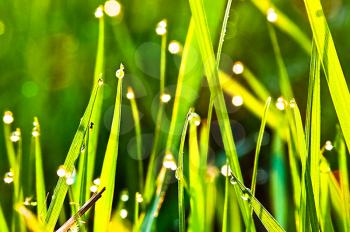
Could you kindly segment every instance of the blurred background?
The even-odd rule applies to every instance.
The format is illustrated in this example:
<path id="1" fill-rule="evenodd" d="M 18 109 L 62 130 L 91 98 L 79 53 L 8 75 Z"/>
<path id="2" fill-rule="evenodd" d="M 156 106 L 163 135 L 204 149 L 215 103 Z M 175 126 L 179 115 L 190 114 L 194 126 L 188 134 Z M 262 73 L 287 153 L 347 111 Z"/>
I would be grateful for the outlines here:
<path id="1" fill-rule="evenodd" d="M 37 115 L 41 124 L 41 135 L 47 191 L 52 192 L 57 180 L 56 170 L 63 162 L 86 105 L 91 92 L 98 37 L 98 21 L 93 14 L 101 1 L 67 1 L 34 0 L 29 2 L 18 0 L 0 0 L 0 111 L 11 110 L 15 116 L 14 126 L 21 128 L 22 132 L 24 156 L 29 153 L 33 117 Z M 100 138 L 95 172 L 97 176 L 101 168 L 105 148 L 112 119 L 116 88 L 115 72 L 121 61 L 125 65 L 126 75 L 124 87 L 130 85 L 134 87 L 137 101 L 140 109 L 144 147 L 143 154 L 145 164 L 150 153 L 155 125 L 155 118 L 159 96 L 160 38 L 155 32 L 156 24 L 163 19 L 168 19 L 168 41 L 175 40 L 184 45 L 191 14 L 187 1 L 157 0 L 132 0 L 126 1 L 120 0 L 121 10 L 119 17 L 105 17 L 105 86 Z M 235 0 L 232 4 L 220 66 L 227 74 L 232 75 L 232 64 L 239 59 L 250 69 L 276 98 L 280 96 L 277 67 L 266 25 L 266 17 L 249 1 Z M 255 140 L 261 121 L 243 107 L 232 106 L 231 98 L 227 96 L 227 105 L 245 179 L 250 183 L 250 176 L 252 172 Z M 122 118 L 117 175 L 117 184 L 116 197 L 124 187 L 132 193 L 136 191 L 136 162 L 134 154 L 135 135 L 129 102 L 125 97 L 122 108 Z M 277 30 L 278 39 L 296 99 L 304 116 L 306 106 L 309 64 L 309 56 L 288 36 Z M 350 50 L 350 4 L 350 0 L 322 0 L 345 76 L 350 72 Z M 261 154 L 260 182 L 258 182 L 257 197 L 269 208 L 269 182 L 271 161 L 268 155 L 271 150 L 271 136 L 267 130 Z M 322 136 L 321 143 L 328 139 L 333 139 L 337 120 L 324 77 L 321 82 L 322 88 Z M 276 0 L 274 3 L 311 38 L 310 29 L 302 0 L 292 0 L 288 1 Z M 167 212 L 158 223 L 159 230 L 175 230 L 177 214 L 176 185 L 174 180 L 162 210 Z M 225 161 L 219 128 L 214 116 L 212 127 L 210 150 L 210 161 L 220 167 Z M 175 92 L 181 56 L 167 52 L 166 91 L 173 96 Z M 209 92 L 204 78 L 195 106 L 196 110 L 204 119 L 208 112 Z M 213 14 L 207 18 L 216 17 L 222 22 L 226 1 L 221 0 L 209 0 L 205 2 Z M 5 212 L 10 210 L 11 187 L 1 181 L 0 186 L 0 200 Z M 7 172 L 9 168 L 2 132 L 0 135 L 0 174 Z M 220 31 L 219 26 L 217 31 L 212 31 L 214 48 L 216 48 Z M 166 105 L 166 120 L 170 120 L 173 100 Z M 200 59 L 198 54 L 193 54 L 193 60 Z M 224 178 L 218 188 L 224 188 Z"/>

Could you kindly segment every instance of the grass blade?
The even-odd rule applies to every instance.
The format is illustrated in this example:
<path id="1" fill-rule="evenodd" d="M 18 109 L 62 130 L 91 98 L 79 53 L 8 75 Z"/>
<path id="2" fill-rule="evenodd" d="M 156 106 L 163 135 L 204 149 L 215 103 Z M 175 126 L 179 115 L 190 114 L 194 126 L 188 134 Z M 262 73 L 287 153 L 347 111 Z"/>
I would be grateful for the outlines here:
<path id="1" fill-rule="evenodd" d="M 143 170 L 142 153 L 142 143 L 141 132 L 140 119 L 139 112 L 135 98 L 134 92 L 132 88 L 128 86 L 128 90 L 127 97 L 130 101 L 133 119 L 134 120 L 136 139 L 136 147 L 138 163 L 139 180 L 137 181 L 141 184 L 139 184 L 140 192 L 143 192 L 144 184 Z"/>
<path id="2" fill-rule="evenodd" d="M 34 143 L 35 165 L 35 175 L 36 191 L 37 209 L 38 219 L 40 222 L 44 222 L 46 217 L 47 210 L 46 199 L 46 190 L 43 170 L 44 172 L 43 165 L 41 148 L 40 141 L 40 125 L 38 120 L 35 116 L 34 121 L 34 127 L 32 132 Z"/>
<path id="3" fill-rule="evenodd" d="M 204 162 L 203 158 L 200 153 L 197 135 L 197 128 L 200 123 L 200 118 L 198 114 L 194 113 L 193 112 L 190 116 L 189 142 L 189 180 L 190 202 L 191 212 L 189 220 L 189 230 L 192 231 L 198 230 L 199 231 L 204 231 L 205 221 L 205 210 L 203 210 L 203 205 L 205 204 L 204 187 L 204 181 L 202 173 L 202 168 L 205 168 L 207 166 L 201 166 Z"/>
<path id="4" fill-rule="evenodd" d="M 242 176 L 237 154 L 226 108 L 224 98 L 219 80 L 219 76 L 211 41 L 211 40 L 202 1 L 200 0 L 190 0 L 190 6 L 195 25 L 196 38 L 199 46 L 204 66 L 205 74 L 206 74 L 212 96 L 214 100 L 214 105 L 219 124 L 223 139 L 224 146 L 234 174 L 238 176 L 239 180 L 242 180 Z M 239 201 L 240 206 L 246 226 L 249 224 L 249 209 L 247 204 L 243 201 Z"/>
<path id="5" fill-rule="evenodd" d="M 232 173 L 231 173 L 233 180 L 238 186 L 242 194 L 242 198 L 243 198 L 250 203 L 254 211 L 264 226 L 267 230 L 267 231 L 280 232 L 285 230 L 279 225 L 279 224 L 272 216 L 263 206 L 252 194 L 250 190 L 244 186 L 244 184 Z"/>
<path id="6" fill-rule="evenodd" d="M 86 132 L 87 131 L 91 120 L 91 116 L 94 105 L 96 98 L 103 97 L 98 94 L 100 89 L 103 82 L 102 78 L 95 87 L 93 92 L 91 96 L 87 107 L 83 116 L 81 120 L 77 131 L 74 137 L 70 148 L 67 155 L 64 165 L 65 171 L 70 174 L 74 168 L 74 164 L 78 157 L 80 153 L 81 148 Z M 66 195 L 68 190 L 68 186 L 65 182 L 65 177 L 60 177 L 53 193 L 52 199 L 47 213 L 45 221 L 47 225 L 47 229 L 52 232 L 58 219 Z"/>
<path id="7" fill-rule="evenodd" d="M 329 29 L 327 23 L 320 0 L 304 0 L 305 5 L 313 35 L 318 54 L 319 54 L 327 81 L 333 103 L 347 147 L 350 152 L 350 108 L 348 107 L 350 104 L 350 97 L 348 88 L 338 57 L 332 37 Z"/>
<path id="8" fill-rule="evenodd" d="M 9 232 L 9 229 L 7 223 L 5 219 L 1 205 L 0 206 L 0 230 L 4 232 Z"/>
<path id="9" fill-rule="evenodd" d="M 318 56 L 317 51 L 313 44 L 311 59 L 309 84 L 307 109 L 306 116 L 306 124 L 305 128 L 306 134 L 306 148 L 310 158 L 310 173 L 315 201 L 316 212 L 320 217 L 320 209 L 319 207 L 320 203 L 319 199 L 320 179 L 319 172 L 320 153 L 321 123 L 320 87 L 320 61 Z"/>
<path id="10" fill-rule="evenodd" d="M 258 164 L 259 156 L 262 142 L 265 128 L 267 117 L 271 101 L 271 97 L 269 97 L 266 102 L 264 112 L 262 119 L 261 125 L 259 131 L 256 147 L 255 153 L 255 157 L 254 162 L 252 179 L 251 186 L 251 192 L 254 197 L 255 193 L 256 183 Z"/>
<path id="11" fill-rule="evenodd" d="M 180 232 L 184 232 L 185 230 L 185 219 L 184 190 L 185 183 L 183 169 L 184 169 L 183 164 L 184 160 L 183 156 L 184 152 L 184 147 L 187 130 L 188 125 L 189 121 L 189 118 L 193 112 L 193 109 L 191 108 L 188 113 L 188 115 L 185 121 L 182 134 L 181 137 L 179 150 L 178 159 L 178 167 L 176 171 L 178 173 L 176 173 L 178 177 L 178 202 L 179 222 L 179 230 Z"/>
<path id="12" fill-rule="evenodd" d="M 339 159 L 338 157 L 339 173 L 340 173 L 339 178 L 340 186 L 341 190 L 342 204 L 342 214 L 345 220 L 343 220 L 344 224 L 343 227 L 344 231 L 347 231 L 350 227 L 350 216 L 349 197 L 350 199 L 349 190 L 349 177 L 348 173 L 347 156 L 345 146 L 345 144 L 340 130 L 338 128 L 337 139 L 336 137 L 335 147 L 337 148 Z"/>
<path id="13" fill-rule="evenodd" d="M 96 153 L 98 143 L 100 123 L 100 120 L 102 112 L 103 98 L 101 97 L 97 97 L 95 102 L 95 106 L 92 111 L 91 120 L 93 124 L 93 129 L 90 134 L 88 142 L 86 142 L 89 146 L 87 157 L 86 184 L 85 191 L 84 202 L 88 200 L 90 196 L 88 190 L 92 181 L 93 177 L 94 169 L 95 165 Z M 103 78 L 104 66 L 104 48 L 105 20 L 103 15 L 102 17 L 98 18 L 99 22 L 99 26 L 97 47 L 96 58 L 94 72 L 93 82 L 93 86 L 97 85 L 100 78 Z M 101 88 L 98 94 L 103 97 L 103 88 Z"/>
<path id="14" fill-rule="evenodd" d="M 273 24 L 288 35 L 298 43 L 303 50 L 309 54 L 311 54 L 311 44 L 310 39 L 306 36 L 304 32 L 301 31 L 299 26 L 297 25 L 290 19 L 281 11 L 269 0 L 252 0 L 252 2 L 264 15 L 268 16 L 268 13 L 272 11 L 276 13 L 277 17 L 275 21 L 273 21 Z"/>
<path id="15" fill-rule="evenodd" d="M 118 81 L 117 91 L 113 118 L 110 135 L 108 141 L 104 159 L 102 168 L 100 181 L 101 181 L 100 187 L 106 187 L 106 192 L 99 202 L 98 200 L 95 208 L 94 227 L 94 231 L 106 231 L 109 223 L 112 209 L 113 198 L 115 185 L 115 175 L 116 171 L 118 154 L 119 136 L 120 124 L 121 112 L 122 90 L 122 83 L 124 75 L 124 66 L 121 64 L 119 69 L 116 74 Z"/>

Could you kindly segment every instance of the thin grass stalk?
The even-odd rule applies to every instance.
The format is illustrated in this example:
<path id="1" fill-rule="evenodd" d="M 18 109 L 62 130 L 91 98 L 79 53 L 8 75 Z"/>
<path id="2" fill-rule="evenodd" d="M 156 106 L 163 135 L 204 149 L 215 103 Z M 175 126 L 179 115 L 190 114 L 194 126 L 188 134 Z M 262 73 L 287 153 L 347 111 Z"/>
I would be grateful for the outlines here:
<path id="1" fill-rule="evenodd" d="M 136 143 L 136 148 L 138 164 L 139 181 L 138 179 L 139 184 L 140 192 L 143 192 L 144 186 L 143 168 L 142 153 L 142 144 L 141 129 L 139 112 L 134 93 L 133 89 L 130 87 L 128 87 L 128 91 L 129 97 L 132 113 L 133 118 L 135 127 Z"/>
<path id="2" fill-rule="evenodd" d="M 40 125 L 37 117 L 35 117 L 34 120 L 34 127 L 32 132 L 34 143 L 35 165 L 35 180 L 36 185 L 35 186 L 36 190 L 37 210 L 38 220 L 43 223 L 45 220 L 47 211 L 46 196 L 46 190 L 44 178 L 44 171 L 43 167 L 42 154 L 40 140 Z"/>

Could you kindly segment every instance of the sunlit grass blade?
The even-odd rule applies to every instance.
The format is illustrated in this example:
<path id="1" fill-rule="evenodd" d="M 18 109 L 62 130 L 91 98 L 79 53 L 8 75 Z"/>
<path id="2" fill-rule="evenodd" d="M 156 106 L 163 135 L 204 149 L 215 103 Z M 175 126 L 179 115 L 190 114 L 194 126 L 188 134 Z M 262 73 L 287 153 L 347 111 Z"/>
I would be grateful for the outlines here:
<path id="1" fill-rule="evenodd" d="M 320 179 L 322 180 L 320 183 L 320 213 L 322 220 L 320 223 L 321 231 L 330 231 L 330 232 L 334 231 L 331 215 L 331 204 L 329 190 L 329 186 L 330 188 L 328 173 L 321 170 L 320 175 Z"/>
<path id="2" fill-rule="evenodd" d="M 299 26 L 297 25 L 290 19 L 281 11 L 269 0 L 252 0 L 252 2 L 268 19 L 269 17 L 269 13 L 271 18 L 271 14 L 276 14 L 277 18 L 273 17 L 271 21 L 274 25 L 287 34 L 299 44 L 302 49 L 306 52 L 310 54 L 311 52 L 311 40 L 307 37 L 305 33 L 301 31 Z"/>
<path id="3" fill-rule="evenodd" d="M 307 153 L 306 141 L 300 113 L 298 106 L 293 99 L 290 104 L 291 110 L 293 114 L 293 121 L 290 123 L 294 123 L 296 130 L 296 135 L 295 141 L 297 141 L 296 147 L 299 147 L 298 150 L 300 153 L 302 169 L 301 174 L 301 190 L 299 220 L 300 218 L 299 231 L 307 231 L 311 228 L 313 231 L 317 231 L 319 226 L 317 218 L 314 195 L 312 187 L 310 172 L 310 157 Z"/>
<path id="4" fill-rule="evenodd" d="M 85 199 L 88 194 L 89 196 L 89 190 L 88 186 L 92 183 L 87 183 L 88 165 L 89 159 L 90 157 L 88 156 L 89 152 L 89 145 L 90 135 L 92 128 L 91 124 L 90 126 L 91 127 L 87 130 L 83 145 L 82 146 L 81 153 L 79 159 L 79 163 L 78 167 L 76 180 L 73 186 L 74 199 L 78 202 L 75 202 L 78 207 L 82 206 L 86 200 Z"/>
<path id="5" fill-rule="evenodd" d="M 256 215 L 260 220 L 264 226 L 267 230 L 268 231 L 272 231 L 279 232 L 284 231 L 284 230 L 275 219 L 264 207 L 257 199 L 256 197 L 252 195 L 251 191 L 247 188 L 244 185 L 233 173 L 231 173 L 233 180 L 239 188 L 244 199 L 244 200 L 248 201 L 251 206 L 253 209 Z"/>
<path id="6" fill-rule="evenodd" d="M 139 185 L 139 191 L 143 193 L 144 183 L 143 171 L 142 152 L 142 143 L 141 132 L 140 119 L 139 112 L 135 98 L 134 90 L 130 87 L 128 87 L 127 97 L 130 101 L 131 109 L 135 127 L 136 141 L 136 148 L 138 163 L 138 167 L 139 181 L 138 179 Z"/>
<path id="7" fill-rule="evenodd" d="M 223 213 L 222 222 L 222 232 L 224 232 L 228 231 L 228 207 L 229 201 L 228 203 L 229 197 L 229 178 L 230 174 L 229 172 L 229 168 L 226 168 L 225 184 L 224 201 Z M 228 160 L 226 162 L 226 167 L 229 167 Z"/>
<path id="8" fill-rule="evenodd" d="M 288 75 L 287 69 L 283 60 L 277 38 L 274 28 L 269 24 L 267 24 L 269 32 L 269 33 L 273 47 L 274 53 L 276 57 L 277 67 L 278 65 L 279 82 L 281 91 L 283 95 L 287 100 L 291 100 L 293 97 L 293 92 Z"/>
<path id="9" fill-rule="evenodd" d="M 44 178 L 44 171 L 43 167 L 42 154 L 40 140 L 40 125 L 38 120 L 35 116 L 33 124 L 35 124 L 34 125 L 32 133 L 34 145 L 33 144 L 35 159 L 35 183 L 36 193 L 37 209 L 37 213 L 38 219 L 40 222 L 44 222 L 46 217 L 47 210 L 46 199 L 46 190 Z"/>
<path id="10" fill-rule="evenodd" d="M 119 137 L 120 129 L 122 94 L 122 83 L 124 76 L 124 67 L 121 63 L 119 70 L 115 73 L 118 79 L 117 89 L 114 112 L 110 135 L 108 141 L 104 159 L 102 168 L 100 182 L 101 180 L 100 186 L 106 188 L 106 192 L 101 199 L 97 203 L 95 208 L 94 225 L 94 231 L 106 231 L 109 223 L 112 210 L 113 197 L 114 193 L 115 185 L 115 179 L 117 163 L 118 155 Z"/>
<path id="11" fill-rule="evenodd" d="M 15 169 L 16 165 L 16 155 L 14 145 L 11 140 L 11 125 L 14 120 L 12 112 L 8 111 L 7 111 L 5 112 L 4 113 L 4 134 L 5 142 L 6 152 L 10 166 L 10 168 L 11 168 Z"/>
<path id="12" fill-rule="evenodd" d="M 202 0 L 191 0 L 189 1 L 193 19 L 194 19 L 196 38 L 199 46 L 206 76 L 209 84 L 211 95 L 214 100 L 214 105 L 220 128 L 221 133 L 223 138 L 223 142 L 227 156 L 234 174 L 238 176 L 239 180 L 243 180 L 239 163 L 234 142 L 231 128 L 228 116 L 224 98 L 219 80 L 219 75 L 216 63 L 213 49 L 208 27 L 208 25 L 204 10 Z M 241 201 L 239 201 L 240 206 L 246 226 L 249 224 L 250 217 L 248 203 Z M 239 193 L 236 189 L 237 197 Z"/>
<path id="13" fill-rule="evenodd" d="M 3 212 L 1 205 L 0 206 L 0 230 L 4 232 L 9 232 L 9 229 L 5 218 Z"/>
<path id="14" fill-rule="evenodd" d="M 89 145 L 88 153 L 86 154 L 88 158 L 87 160 L 86 179 L 86 183 L 84 201 L 87 201 L 89 197 L 89 192 L 88 190 L 93 178 L 94 169 L 95 165 L 96 153 L 98 143 L 100 123 L 101 113 L 102 115 L 103 95 L 103 89 L 102 87 L 98 94 L 101 95 L 96 98 L 95 106 L 93 110 L 92 109 L 91 121 L 93 124 L 93 129 L 90 134 L 88 142 L 85 143 Z M 99 18 L 98 17 L 99 25 L 98 37 L 96 57 L 94 72 L 93 82 L 93 86 L 97 85 L 100 78 L 103 78 L 104 68 L 104 37 L 105 20 L 103 16 Z"/>
<path id="15" fill-rule="evenodd" d="M 256 183 L 257 174 L 259 157 L 260 153 L 261 146 L 265 129 L 265 128 L 267 117 L 268 114 L 271 101 L 271 97 L 269 97 L 266 102 L 261 124 L 258 135 L 256 147 L 255 154 L 253 170 L 251 185 L 251 192 L 253 196 L 255 195 Z"/>
<path id="16" fill-rule="evenodd" d="M 23 205 L 19 203 L 15 205 L 15 209 L 24 219 L 27 226 L 30 231 L 37 232 L 45 232 L 50 231 L 45 227 L 46 226 L 39 221 L 38 221 L 36 216 L 28 209 Z"/>
<path id="17" fill-rule="evenodd" d="M 335 146 L 337 150 L 339 158 L 338 157 L 339 173 L 339 179 L 341 191 L 342 203 L 343 201 L 342 208 L 342 214 L 345 220 L 343 220 L 344 224 L 343 226 L 344 231 L 347 231 L 350 227 L 350 210 L 349 201 L 350 197 L 349 192 L 349 181 L 348 170 L 347 157 L 345 145 L 341 131 L 338 129 L 337 137 L 335 142 Z"/>
<path id="18" fill-rule="evenodd" d="M 348 107 L 350 104 L 350 97 L 348 87 L 340 64 L 334 43 L 329 29 L 327 23 L 320 0 L 304 0 L 305 5 L 317 50 L 317 51 L 322 62 L 323 69 L 326 77 L 329 89 L 333 103 L 344 137 L 349 152 L 350 150 L 350 108 Z"/>
<path id="19" fill-rule="evenodd" d="M 190 205 L 191 209 L 189 221 L 189 230 L 192 231 L 198 230 L 199 231 L 204 231 L 205 221 L 205 210 L 203 210 L 203 205 L 205 204 L 204 185 L 204 177 L 202 174 L 202 169 L 206 169 L 206 165 L 201 166 L 206 162 L 202 159 L 207 157 L 202 157 L 199 148 L 197 132 L 197 128 L 199 125 L 201 120 L 199 115 L 193 112 L 190 116 L 189 141 L 189 183 L 190 201 Z"/>
<path id="20" fill-rule="evenodd" d="M 180 232 L 184 232 L 185 230 L 185 215 L 184 194 L 184 185 L 185 187 L 184 178 L 184 151 L 185 141 L 189 119 L 193 113 L 193 109 L 191 108 L 188 113 L 187 118 L 186 118 L 181 137 L 179 150 L 178 159 L 178 166 L 176 172 L 177 177 L 178 175 L 178 202 L 179 222 L 179 230 Z"/>
<path id="21" fill-rule="evenodd" d="M 74 137 L 70 148 L 67 155 L 64 165 L 65 171 L 71 174 L 74 168 L 74 164 L 78 157 L 80 153 L 81 147 L 83 143 L 85 135 L 91 121 L 91 116 L 94 105 L 96 98 L 103 97 L 98 94 L 103 82 L 102 79 L 94 86 L 94 90 L 91 96 L 87 107 L 81 120 L 77 131 Z M 51 231 L 54 229 L 55 225 L 60 214 L 61 209 L 64 202 L 65 197 L 68 190 L 68 186 L 64 177 L 60 177 L 53 193 L 52 199 L 47 213 L 45 221 L 47 225 L 47 229 Z"/>
<path id="22" fill-rule="evenodd" d="M 319 207 L 320 203 L 319 199 L 320 179 L 319 173 L 320 151 L 321 125 L 321 115 L 320 92 L 320 60 L 315 47 L 313 43 L 312 52 L 310 66 L 310 72 L 308 92 L 308 96 L 306 118 L 305 132 L 306 134 L 306 147 L 308 154 L 310 158 L 310 173 L 315 201 L 316 212 L 319 216 L 318 218 L 320 219 L 320 209 Z"/>

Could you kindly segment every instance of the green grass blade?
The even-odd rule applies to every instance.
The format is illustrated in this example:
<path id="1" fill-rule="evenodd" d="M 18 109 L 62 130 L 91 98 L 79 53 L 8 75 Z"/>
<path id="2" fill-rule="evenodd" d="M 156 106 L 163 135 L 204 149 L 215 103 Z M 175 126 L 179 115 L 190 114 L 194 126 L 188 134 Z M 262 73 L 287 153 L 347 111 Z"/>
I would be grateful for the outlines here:
<path id="1" fill-rule="evenodd" d="M 136 141 L 136 148 L 138 163 L 139 181 L 138 179 L 139 184 L 140 192 L 143 192 L 144 184 L 143 170 L 142 153 L 142 143 L 141 132 L 140 119 L 139 112 L 135 98 L 134 92 L 132 88 L 128 86 L 128 90 L 127 97 L 130 101 L 131 109 L 135 127 Z"/>
<path id="2" fill-rule="evenodd" d="M 98 94 L 101 87 L 100 85 L 103 83 L 101 78 L 101 80 L 94 88 L 94 90 L 91 96 L 87 107 L 81 120 L 77 131 L 74 137 L 70 148 L 67 155 L 64 165 L 65 171 L 70 174 L 74 168 L 74 164 L 78 157 L 79 156 L 84 137 L 91 121 L 91 116 L 94 105 L 96 98 L 103 97 Z M 65 177 L 60 177 L 53 193 L 52 199 L 45 220 L 47 225 L 47 229 L 51 231 L 53 230 L 58 219 L 66 194 L 68 190 L 68 186 L 65 181 Z"/>
<path id="3" fill-rule="evenodd" d="M 306 124 L 305 128 L 306 134 L 306 148 L 308 153 L 310 157 L 310 173 L 315 201 L 315 205 L 317 213 L 320 217 L 320 211 L 319 204 L 320 206 L 319 195 L 320 182 L 319 171 L 320 153 L 321 123 L 320 87 L 320 60 L 318 56 L 317 51 L 313 44 L 310 67 L 309 87 L 308 92 L 308 100 L 306 116 Z"/>
<path id="4" fill-rule="evenodd" d="M 255 195 L 256 183 L 257 173 L 258 167 L 258 163 L 260 152 L 262 142 L 265 128 L 267 117 L 271 101 L 271 97 L 269 97 L 266 102 L 264 112 L 262 119 L 261 125 L 259 131 L 256 147 L 255 154 L 254 162 L 252 179 L 251 186 L 251 192 L 253 196 Z"/>
<path id="5" fill-rule="evenodd" d="M 200 0 L 190 0 L 190 6 L 195 25 L 196 36 L 200 50 L 204 66 L 205 74 L 206 74 L 212 96 L 214 100 L 214 105 L 219 124 L 223 139 L 226 154 L 230 162 L 230 166 L 234 173 L 242 181 L 242 176 L 237 154 L 230 125 L 224 98 L 219 80 L 219 76 L 211 40 L 202 1 Z M 250 218 L 248 205 L 244 201 L 239 201 L 241 211 L 246 224 L 248 226 Z"/>
<path id="6" fill-rule="evenodd" d="M 5 219 L 1 205 L 0 206 L 0 230 L 4 232 L 9 232 L 9 229 L 7 223 Z"/>
<path id="7" fill-rule="evenodd" d="M 9 121 L 5 122 L 4 123 L 4 136 L 5 140 L 6 152 L 10 166 L 10 168 L 15 169 L 16 167 L 16 155 L 14 145 L 11 140 L 10 138 L 11 136 L 11 125 L 14 119 L 13 120 L 13 116 L 12 112 L 8 111 L 4 112 L 4 119 L 5 117 L 9 118 Z"/>
<path id="8" fill-rule="evenodd" d="M 124 75 L 124 68 L 121 63 L 120 68 L 117 72 L 118 81 L 114 112 L 110 135 L 108 141 L 104 159 L 102 168 L 100 181 L 101 181 L 100 187 L 106 187 L 106 192 L 96 204 L 95 210 L 94 225 L 94 231 L 106 231 L 109 223 L 112 209 L 113 198 L 115 185 L 115 175 L 116 171 L 118 154 L 119 138 L 120 123 L 121 113 L 122 89 L 122 83 Z"/>
<path id="9" fill-rule="evenodd" d="M 287 100 L 290 100 L 294 97 L 293 92 L 289 79 L 287 70 L 284 62 L 282 56 L 280 49 L 275 31 L 273 27 L 269 24 L 267 24 L 274 52 L 275 55 L 279 73 L 279 81 L 280 87 L 282 94 Z"/>
<path id="10" fill-rule="evenodd" d="M 296 138 L 298 150 L 301 154 L 300 153 L 302 167 L 301 186 L 300 209 L 300 213 L 299 220 L 300 218 L 299 231 L 307 231 L 311 228 L 313 231 L 317 231 L 319 226 L 318 224 L 317 215 L 314 196 L 311 182 L 310 169 L 310 156 L 307 155 L 305 135 L 304 132 L 300 112 L 298 106 L 293 99 L 291 103 L 291 108 L 293 115 L 293 120 L 296 130 Z"/>
<path id="11" fill-rule="evenodd" d="M 94 172 L 96 153 L 98 143 L 100 123 L 100 120 L 102 112 L 103 98 L 97 96 L 94 109 L 92 110 L 91 121 L 93 124 L 93 130 L 92 130 L 87 143 L 89 146 L 87 157 L 90 157 L 87 159 L 86 182 L 86 187 L 84 187 L 86 192 L 84 202 L 89 199 L 90 195 L 88 190 L 92 181 Z M 97 47 L 96 58 L 94 72 L 93 82 L 93 86 L 97 85 L 100 78 L 103 78 L 104 68 L 104 37 L 105 20 L 103 16 L 98 19 L 99 21 L 99 26 Z M 98 95 L 103 96 L 103 88 L 101 88 Z"/>
<path id="12" fill-rule="evenodd" d="M 179 230 L 180 232 L 184 232 L 185 230 L 185 219 L 184 190 L 185 183 L 184 182 L 184 171 L 183 173 L 184 167 L 184 156 L 183 158 L 185 141 L 186 136 L 189 119 L 189 118 L 193 112 L 193 109 L 191 108 L 188 113 L 188 114 L 187 118 L 186 118 L 181 137 L 179 150 L 178 159 L 178 166 L 176 172 L 178 173 L 176 173 L 178 177 L 178 202 L 179 222 Z"/>
<path id="13" fill-rule="evenodd" d="M 255 213 L 262 223 L 267 230 L 268 231 L 280 232 L 285 230 L 279 225 L 279 224 L 273 217 L 264 207 L 257 199 L 256 197 L 252 195 L 251 191 L 247 188 L 244 185 L 233 173 L 231 173 L 234 180 L 234 181 L 239 188 L 242 194 L 242 198 L 243 198 L 250 203 Z"/>
<path id="14" fill-rule="evenodd" d="M 192 231 L 198 230 L 199 231 L 204 231 L 205 221 L 205 210 L 203 210 L 203 205 L 205 204 L 204 187 L 204 181 L 202 173 L 202 169 L 207 166 L 201 166 L 204 162 L 203 158 L 200 153 L 197 134 L 197 128 L 200 122 L 200 118 L 198 114 L 193 113 L 189 116 L 190 118 L 189 141 L 189 182 L 190 200 L 190 204 L 191 210 L 189 222 L 189 230 Z"/>
<path id="15" fill-rule="evenodd" d="M 304 32 L 301 31 L 299 26 L 297 25 L 290 19 L 281 11 L 269 0 L 252 0 L 252 2 L 262 13 L 263 14 L 267 16 L 269 12 L 269 10 L 273 10 L 273 12 L 277 14 L 277 17 L 273 24 L 288 35 L 298 43 L 303 50 L 309 54 L 311 54 L 311 44 L 310 39 L 306 36 Z"/>
<path id="16" fill-rule="evenodd" d="M 331 215 L 331 210 L 330 205 L 331 207 L 330 201 L 331 203 L 329 191 L 330 186 L 329 181 L 329 177 L 327 172 L 320 172 L 320 179 L 323 179 L 320 183 L 320 211 L 322 220 L 321 223 L 320 228 L 321 226 L 321 231 L 328 231 L 333 232 L 334 230 Z"/>
<path id="17" fill-rule="evenodd" d="M 345 220 L 343 220 L 344 224 L 344 231 L 347 231 L 350 227 L 350 212 L 349 201 L 350 197 L 349 192 L 349 178 L 347 161 L 347 157 L 345 145 L 342 135 L 340 130 L 338 129 L 337 137 L 336 139 L 335 146 L 338 152 L 338 156 L 339 156 L 338 160 L 339 170 L 339 179 L 341 191 L 341 195 L 343 204 L 341 204 L 342 206 L 342 214 Z"/>
<path id="18" fill-rule="evenodd" d="M 37 211 L 38 219 L 40 222 L 44 222 L 46 217 L 47 210 L 46 199 L 46 190 L 43 171 L 44 171 L 43 167 L 42 154 L 40 140 L 40 127 L 38 119 L 35 116 L 34 121 L 34 127 L 32 132 L 34 143 L 35 165 L 35 175 L 36 191 Z"/>
<path id="19" fill-rule="evenodd" d="M 349 92 L 343 72 L 339 61 L 333 40 L 329 29 L 327 23 L 320 0 L 304 0 L 305 5 L 313 35 L 317 50 L 318 53 L 322 62 L 323 69 L 326 77 L 329 89 L 333 103 L 344 137 L 349 152 L 350 150 L 350 108 L 348 107 L 350 104 L 350 97 Z"/>
<path id="20" fill-rule="evenodd" d="M 229 172 L 229 168 L 226 168 L 225 185 L 224 202 L 223 212 L 222 227 L 222 232 L 224 232 L 228 231 L 228 212 L 229 188 L 229 178 L 230 174 Z M 229 167 L 228 160 L 226 160 L 226 166 Z"/>

